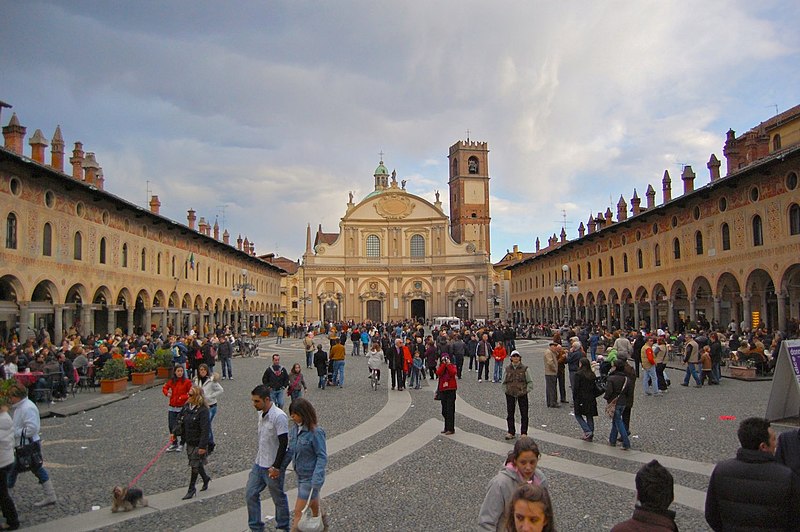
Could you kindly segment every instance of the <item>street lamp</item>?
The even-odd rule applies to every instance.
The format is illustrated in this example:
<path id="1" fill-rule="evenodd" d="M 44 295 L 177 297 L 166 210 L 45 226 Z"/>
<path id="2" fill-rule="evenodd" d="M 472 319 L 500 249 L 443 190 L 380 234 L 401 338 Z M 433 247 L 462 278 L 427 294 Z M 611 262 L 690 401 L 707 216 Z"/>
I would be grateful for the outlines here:
<path id="1" fill-rule="evenodd" d="M 491 295 L 487 300 L 490 308 L 490 314 L 489 319 L 494 320 L 496 316 L 496 306 L 500 303 L 499 298 L 495 294 L 494 288 Z"/>
<path id="2" fill-rule="evenodd" d="M 565 264 L 562 267 L 561 279 L 556 281 L 554 285 L 554 293 L 562 295 L 562 316 L 564 325 L 567 325 L 569 320 L 569 312 L 566 299 L 567 293 L 577 293 L 579 290 L 578 283 L 569 277 L 569 266 Z"/>
<path id="3" fill-rule="evenodd" d="M 242 282 L 235 284 L 232 289 L 231 293 L 234 298 L 242 297 L 242 324 L 240 333 L 246 333 L 249 329 L 248 325 L 247 306 L 247 296 L 254 297 L 258 294 L 254 285 L 248 282 L 248 273 L 247 269 L 241 269 L 242 278 Z"/>

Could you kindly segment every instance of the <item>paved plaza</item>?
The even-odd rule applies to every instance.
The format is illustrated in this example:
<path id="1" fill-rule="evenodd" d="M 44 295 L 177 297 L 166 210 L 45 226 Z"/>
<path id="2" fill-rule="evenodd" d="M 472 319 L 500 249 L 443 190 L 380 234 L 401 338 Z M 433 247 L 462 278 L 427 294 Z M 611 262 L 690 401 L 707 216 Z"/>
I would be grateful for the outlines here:
<path id="1" fill-rule="evenodd" d="M 349 357 L 349 342 L 344 389 L 317 390 L 315 370 L 307 370 L 308 398 L 315 405 L 328 438 L 329 464 L 323 494 L 333 530 L 356 531 L 474 530 L 488 480 L 500 469 L 511 444 L 505 441 L 505 401 L 500 384 L 478 383 L 476 373 L 465 370 L 456 401 L 456 435 L 443 437 L 439 403 L 433 400 L 433 387 L 424 383 L 420 390 L 390 391 L 388 368 L 378 391 L 370 390 L 365 357 Z M 234 359 L 234 381 L 221 381 L 225 389 L 214 424 L 217 447 L 206 469 L 213 478 L 208 491 L 191 500 L 182 502 L 189 474 L 185 453 L 167 453 L 138 481 L 151 506 L 124 514 L 110 514 L 110 493 L 113 485 L 129 483 L 167 442 L 167 402 L 159 386 L 133 394 L 130 398 L 66 417 L 52 417 L 42 420 L 44 458 L 59 495 L 59 504 L 39 510 L 32 506 L 41 494 L 32 474 L 22 474 L 16 486 L 16 498 L 23 526 L 39 530 L 95 530 L 136 531 L 149 530 L 242 531 L 248 529 L 243 491 L 256 451 L 256 415 L 250 403 L 249 391 L 258 383 L 273 351 L 281 354 L 285 367 L 299 361 L 305 367 L 300 340 L 288 339 L 276 346 L 271 340 L 263 344 L 261 358 Z M 605 445 L 610 425 L 607 417 L 598 418 L 595 443 L 584 443 L 568 404 L 558 409 L 545 409 L 542 354 L 547 342 L 523 340 L 517 343 L 525 364 L 531 367 L 535 385 L 531 397 L 531 436 L 538 441 L 543 454 L 539 464 L 548 476 L 558 530 L 602 531 L 629 517 L 634 504 L 634 475 L 641 464 L 657 457 L 675 476 L 677 523 L 681 530 L 708 530 L 703 517 L 706 483 L 715 462 L 733 456 L 738 445 L 735 433 L 739 421 L 750 416 L 764 416 L 771 383 L 724 380 L 721 386 L 699 388 L 678 386 L 683 375 L 671 369 L 672 387 L 664 397 L 644 397 L 638 385 L 632 416 L 632 452 Z M 296 498 L 294 473 L 286 474 L 291 506 Z M 263 514 L 275 515 L 267 492 Z"/>

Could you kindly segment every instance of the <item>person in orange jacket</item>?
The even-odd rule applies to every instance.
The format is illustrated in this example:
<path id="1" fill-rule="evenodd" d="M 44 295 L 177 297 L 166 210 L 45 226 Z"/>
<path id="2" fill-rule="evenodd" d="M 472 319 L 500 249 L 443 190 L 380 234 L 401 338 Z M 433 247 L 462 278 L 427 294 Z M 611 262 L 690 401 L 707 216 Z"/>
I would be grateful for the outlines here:
<path id="1" fill-rule="evenodd" d="M 173 434 L 180 413 L 189 397 L 189 392 L 192 386 L 192 381 L 185 376 L 185 371 L 182 366 L 176 365 L 173 369 L 173 375 L 164 385 L 162 389 L 162 393 L 169 398 L 168 419 L 169 433 Z M 182 452 L 185 440 L 182 434 L 179 442 L 174 440 L 167 452 L 173 451 Z"/>
<path id="2" fill-rule="evenodd" d="M 492 355 L 494 361 L 494 369 L 492 382 L 497 383 L 502 382 L 503 367 L 504 361 L 507 356 L 507 352 L 503 342 L 497 342 L 493 350 Z"/>

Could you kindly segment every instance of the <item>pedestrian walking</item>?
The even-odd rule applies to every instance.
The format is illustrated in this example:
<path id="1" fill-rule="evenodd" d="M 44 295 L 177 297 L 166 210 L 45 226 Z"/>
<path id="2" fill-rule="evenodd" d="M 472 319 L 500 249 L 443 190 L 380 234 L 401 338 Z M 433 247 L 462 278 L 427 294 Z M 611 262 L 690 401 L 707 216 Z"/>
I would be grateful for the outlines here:
<path id="1" fill-rule="evenodd" d="M 313 363 L 317 371 L 317 375 L 319 380 L 318 384 L 318 388 L 324 390 L 327 384 L 328 366 L 328 355 L 323 349 L 322 345 L 318 343 L 317 349 L 314 355 Z"/>
<path id="2" fill-rule="evenodd" d="M 309 332 L 305 336 L 303 340 L 306 356 L 306 365 L 308 369 L 314 367 L 314 350 L 313 333 Z"/>
<path id="3" fill-rule="evenodd" d="M 217 350 L 218 359 L 222 367 L 222 380 L 226 379 L 233 380 L 232 369 L 232 359 L 233 349 L 231 339 L 226 335 L 222 335 Z"/>
<path id="4" fill-rule="evenodd" d="M 350 338 L 353 345 L 352 347 L 351 356 L 360 356 L 361 334 L 358 328 L 353 328 L 350 334 Z"/>
<path id="5" fill-rule="evenodd" d="M 33 442 L 38 448 L 41 455 L 40 430 L 40 416 L 38 408 L 33 402 L 28 399 L 28 391 L 25 386 L 17 382 L 13 382 L 7 391 L 11 407 L 15 443 L 23 444 L 23 440 Z M 43 465 L 39 463 L 38 467 L 34 467 L 31 471 L 38 479 L 44 493 L 44 498 L 34 504 L 37 508 L 57 503 L 55 489 L 47 471 Z M 14 489 L 18 473 L 13 462 L 7 478 L 8 489 Z"/>
<path id="6" fill-rule="evenodd" d="M 277 407 L 282 409 L 284 406 L 284 391 L 289 383 L 289 378 L 288 373 L 284 367 L 280 364 L 280 354 L 272 354 L 272 365 L 266 369 L 262 376 L 262 384 L 269 388 L 271 395 L 271 400 Z"/>
<path id="7" fill-rule="evenodd" d="M 258 448 L 255 462 L 249 474 L 246 490 L 246 499 L 248 514 L 248 525 L 252 532 L 263 532 L 265 527 L 261 512 L 261 493 L 267 488 L 274 504 L 276 514 L 275 519 L 276 529 L 289 531 L 290 517 L 287 496 L 284 489 L 285 473 L 288 460 L 288 418 L 284 411 L 272 403 L 270 389 L 262 384 L 255 387 L 251 393 L 251 400 L 254 408 L 259 412 L 258 421 Z"/>
<path id="8" fill-rule="evenodd" d="M 557 397 L 558 351 L 560 346 L 555 341 L 551 341 L 548 348 L 544 353 L 544 370 L 546 390 L 546 406 L 550 408 L 558 408 Z"/>
<path id="9" fill-rule="evenodd" d="M 308 505 L 314 517 L 322 516 L 324 530 L 328 530 L 327 516 L 320 509 L 321 490 L 324 484 L 327 460 L 326 436 L 323 429 L 319 426 L 316 412 L 312 404 L 304 398 L 299 398 L 291 403 L 289 409 L 290 416 L 294 422 L 289 434 L 289 448 L 295 472 L 298 478 L 297 485 L 297 500 L 294 508 L 292 528 L 297 529 L 300 518 L 304 508 Z"/>
<path id="10" fill-rule="evenodd" d="M 697 371 L 700 360 L 700 352 L 698 344 L 695 340 L 693 335 L 688 334 L 687 337 L 688 339 L 686 343 L 683 361 L 687 366 L 686 368 L 684 380 L 681 384 L 683 386 L 689 386 L 690 375 L 695 381 L 695 386 L 699 388 L 703 385 Z"/>
<path id="11" fill-rule="evenodd" d="M 508 431 L 505 437 L 507 440 L 514 439 L 516 433 L 515 428 L 515 413 L 516 405 L 519 405 L 521 422 L 520 427 L 520 434 L 523 436 L 527 435 L 529 420 L 529 407 L 528 394 L 532 387 L 532 379 L 528 367 L 521 363 L 521 354 L 515 350 L 511 352 L 510 363 L 506 369 L 503 378 L 503 387 L 506 398 L 507 414 L 507 425 Z"/>
<path id="12" fill-rule="evenodd" d="M 277 329 L 276 334 L 276 344 L 282 344 L 282 342 L 284 335 L 285 330 L 282 324 L 280 324 Z"/>
<path id="13" fill-rule="evenodd" d="M 207 365 L 201 364 L 198 369 L 198 374 L 193 381 L 193 384 L 202 388 L 205 401 L 209 411 L 208 430 L 208 454 L 212 453 L 215 448 L 215 441 L 212 427 L 213 421 L 216 416 L 218 408 L 218 398 L 224 391 L 223 387 L 219 384 L 219 373 L 210 374 L 210 369 Z"/>
<path id="14" fill-rule="evenodd" d="M 595 384 L 596 376 L 592 368 L 591 362 L 586 356 L 580 359 L 578 372 L 575 372 L 573 393 L 574 403 L 574 412 L 575 418 L 583 431 L 582 439 L 589 442 L 593 441 L 594 428 L 594 417 L 598 415 L 596 399 L 598 395 Z"/>
<path id="15" fill-rule="evenodd" d="M 492 381 L 494 383 L 498 383 L 502 382 L 503 367 L 504 361 L 508 355 L 503 342 L 497 342 L 492 352 L 492 357 L 494 360 L 493 376 Z"/>
<path id="16" fill-rule="evenodd" d="M 489 337 L 487 333 L 483 333 L 477 347 L 478 367 L 478 382 L 482 382 L 484 377 L 488 382 L 489 376 L 489 361 L 493 350 L 489 341 Z"/>
<path id="17" fill-rule="evenodd" d="M 330 360 L 333 364 L 333 382 L 335 386 L 342 387 L 344 386 L 345 367 L 345 348 L 343 344 L 344 340 L 344 336 L 341 343 L 339 342 L 332 343 L 330 350 Z"/>
<path id="18" fill-rule="evenodd" d="M 455 407 L 457 383 L 457 368 L 451 362 L 449 356 L 443 354 L 440 358 L 440 364 L 436 370 L 438 381 L 437 391 L 439 395 L 444 421 L 444 430 L 441 432 L 446 435 L 452 435 L 455 431 L 454 425 L 455 419 Z"/>
<path id="19" fill-rule="evenodd" d="M 173 372 L 172 377 L 162 386 L 162 393 L 169 398 L 168 415 L 168 423 L 169 433 L 173 434 L 177 422 L 178 416 L 189 397 L 189 392 L 192 386 L 192 381 L 185 376 L 185 369 L 181 366 L 177 365 L 173 367 Z M 182 452 L 185 441 L 184 436 L 180 436 L 179 439 L 175 440 L 167 451 L 172 452 Z"/>
<path id="20" fill-rule="evenodd" d="M 627 360 L 618 358 L 616 362 L 615 370 L 610 373 L 608 377 L 605 398 L 609 404 L 614 404 L 613 416 L 609 438 L 609 445 L 615 448 L 618 434 L 622 439 L 622 449 L 626 451 L 630 449 L 630 443 L 627 431 L 622 417 L 628 398 L 625 392 L 629 385 L 629 379 L 625 372 L 625 366 L 627 366 Z"/>
<path id="21" fill-rule="evenodd" d="M 189 391 L 187 401 L 179 415 L 172 437 L 175 442 L 179 436 L 186 441 L 186 449 L 189 465 L 191 470 L 189 486 L 187 492 L 181 499 L 186 500 L 193 498 L 196 493 L 196 483 L 198 476 L 204 481 L 200 491 L 206 491 L 211 480 L 210 476 L 206 473 L 205 468 L 207 461 L 209 438 L 209 410 L 203 392 L 203 388 L 199 386 L 192 386 Z"/>
<path id="22" fill-rule="evenodd" d="M 295 363 L 289 373 L 289 383 L 287 389 L 287 394 L 293 402 L 301 397 L 303 392 L 307 389 L 305 381 L 301 371 L 301 367 L 299 363 Z"/>
<path id="23" fill-rule="evenodd" d="M 14 502 L 9 492 L 8 483 L 8 476 L 15 463 L 15 457 L 14 450 L 15 446 L 14 423 L 9 413 L 9 406 L 4 404 L 0 408 L 0 509 L 6 522 L 4 526 L 0 529 L 5 530 L 14 530 L 18 529 L 20 525 L 17 510 Z"/>
<path id="24" fill-rule="evenodd" d="M 649 335 L 641 349 L 640 361 L 641 359 L 641 370 L 643 393 L 646 395 L 663 395 L 658 386 L 658 379 L 654 348 L 654 339 Z"/>
<path id="25" fill-rule="evenodd" d="M 534 440 L 524 435 L 517 440 L 512 450 L 508 454 L 503 468 L 489 482 L 486 495 L 480 509 L 478 519 L 478 530 L 496 531 L 504 529 L 504 525 L 513 495 L 517 488 L 530 483 L 547 489 L 547 479 L 544 473 L 537 469 L 540 453 L 538 446 Z"/>

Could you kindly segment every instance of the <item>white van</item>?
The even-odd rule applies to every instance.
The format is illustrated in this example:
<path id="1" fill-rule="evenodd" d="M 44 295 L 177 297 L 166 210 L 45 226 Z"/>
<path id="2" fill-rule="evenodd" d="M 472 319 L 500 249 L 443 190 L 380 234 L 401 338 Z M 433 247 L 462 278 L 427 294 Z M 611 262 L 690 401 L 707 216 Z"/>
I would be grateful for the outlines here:
<path id="1" fill-rule="evenodd" d="M 461 326 L 461 320 L 457 317 L 437 317 L 433 319 L 433 323 L 434 327 L 441 329 L 444 325 L 448 326 L 452 330 L 460 330 Z"/>

